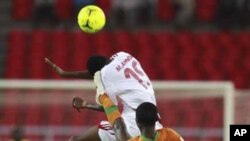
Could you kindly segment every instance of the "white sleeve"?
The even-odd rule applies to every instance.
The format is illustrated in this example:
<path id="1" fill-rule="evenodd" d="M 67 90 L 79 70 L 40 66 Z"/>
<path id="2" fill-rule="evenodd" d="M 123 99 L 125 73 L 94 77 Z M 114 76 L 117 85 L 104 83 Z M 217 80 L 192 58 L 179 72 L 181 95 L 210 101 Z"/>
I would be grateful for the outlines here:
<path id="1" fill-rule="evenodd" d="M 95 100 L 96 98 L 96 103 L 100 105 L 101 105 L 99 101 L 99 97 L 107 92 L 105 91 L 104 86 L 102 82 L 101 76 L 101 72 L 99 71 L 97 71 L 94 75 L 94 82 L 96 86 L 96 96 Z"/>
<path id="2" fill-rule="evenodd" d="M 117 87 L 112 83 L 111 82 L 110 78 L 108 74 L 105 73 L 107 73 L 105 68 L 104 67 L 101 71 L 101 73 L 102 83 L 106 92 L 106 93 L 109 97 L 114 103 L 116 105 L 118 105 L 118 102 L 116 97 Z"/>

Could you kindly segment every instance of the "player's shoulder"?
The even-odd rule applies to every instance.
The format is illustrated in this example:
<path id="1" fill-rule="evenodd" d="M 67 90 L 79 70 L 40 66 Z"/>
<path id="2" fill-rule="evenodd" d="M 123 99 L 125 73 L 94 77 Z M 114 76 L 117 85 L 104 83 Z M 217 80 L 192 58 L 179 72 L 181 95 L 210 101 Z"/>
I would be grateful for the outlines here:
<path id="1" fill-rule="evenodd" d="M 161 132 L 177 132 L 175 130 L 171 128 L 166 127 L 164 128 L 159 129 L 156 131 Z"/>
<path id="2" fill-rule="evenodd" d="M 184 141 L 180 135 L 181 134 L 177 133 L 178 132 L 171 128 L 163 128 L 158 130 L 157 129 L 158 133 L 162 136 L 166 136 L 169 140 L 170 139 L 174 141 Z"/>
<path id="3" fill-rule="evenodd" d="M 127 56 L 130 55 L 130 56 L 132 55 L 128 53 L 123 51 L 120 51 L 114 54 L 110 57 L 110 60 L 114 60 L 115 58 L 123 56 Z"/>
<path id="4" fill-rule="evenodd" d="M 119 51 L 121 52 L 117 52 L 117 54 L 124 55 L 129 55 L 127 54 L 131 55 L 129 53 L 124 51 Z"/>
<path id="5" fill-rule="evenodd" d="M 170 134 L 177 135 L 179 136 L 179 132 L 178 134 L 174 129 L 170 128 L 161 128 L 163 129 L 159 129 L 158 132 L 166 133 Z"/>
<path id="6" fill-rule="evenodd" d="M 128 140 L 129 141 L 139 141 L 140 136 L 135 136 L 137 137 L 134 137 Z"/>

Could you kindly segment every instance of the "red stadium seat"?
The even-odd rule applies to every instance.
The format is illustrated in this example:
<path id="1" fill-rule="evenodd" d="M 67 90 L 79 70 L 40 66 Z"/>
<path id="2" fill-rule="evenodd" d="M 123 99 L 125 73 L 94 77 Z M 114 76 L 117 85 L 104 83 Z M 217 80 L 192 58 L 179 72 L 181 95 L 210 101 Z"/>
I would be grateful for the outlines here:
<path id="1" fill-rule="evenodd" d="M 225 57 L 229 57 L 231 58 L 238 59 L 241 55 L 240 56 L 241 50 L 242 48 L 237 44 L 237 40 L 235 40 L 235 36 L 231 33 L 225 32 L 221 32 L 217 34 L 216 37 L 218 43 L 218 47 L 220 47 L 222 52 Z"/>
<path id="2" fill-rule="evenodd" d="M 113 44 L 114 52 L 123 51 L 127 52 L 133 55 L 135 54 L 134 51 L 133 37 L 130 32 L 124 31 L 117 31 L 113 32 Z"/>
<path id="3" fill-rule="evenodd" d="M 73 15 L 73 0 L 56 0 L 55 3 L 55 10 L 57 18 L 60 20 L 66 21 L 72 19 Z"/>
<path id="4" fill-rule="evenodd" d="M 193 33 L 189 32 L 179 32 L 177 33 L 176 33 L 174 37 L 176 38 L 176 43 L 180 45 L 181 47 L 185 47 L 191 45 L 189 44 L 193 44 Z M 192 47 L 196 47 L 194 46 L 189 46 Z"/>
<path id="5" fill-rule="evenodd" d="M 108 57 L 114 54 L 113 53 L 112 51 L 113 49 L 112 41 L 110 37 L 111 37 L 110 33 L 105 31 L 100 31 L 102 32 L 99 32 L 95 34 L 91 35 L 91 42 L 93 42 L 93 54 L 96 54 L 103 55 Z"/>
<path id="6" fill-rule="evenodd" d="M 244 70 L 235 69 L 235 71 L 230 74 L 231 79 L 230 77 L 230 79 L 233 81 L 236 88 L 241 89 L 248 88 L 250 85 L 249 80 L 248 76 L 249 78 L 249 72 L 248 72 Z"/>
<path id="7" fill-rule="evenodd" d="M 103 0 L 99 0 L 95 2 L 97 3 L 96 4 L 101 8 L 102 8 L 102 9 L 104 12 L 107 18 L 108 18 L 109 13 L 111 8 L 111 4 L 112 4 L 110 0 L 106 0 L 102 1 Z"/>
<path id="8" fill-rule="evenodd" d="M 157 105 L 161 119 L 160 121 L 162 124 L 162 125 L 166 126 L 166 125 L 170 126 L 174 127 L 172 126 L 177 126 L 178 124 L 178 117 L 174 115 L 178 115 L 180 113 L 178 113 L 180 109 L 178 103 L 176 103 L 172 101 L 167 101 L 162 99 L 157 102 Z M 171 107 L 175 107 L 175 109 L 173 110 L 168 110 L 171 109 L 173 108 Z"/>
<path id="9" fill-rule="evenodd" d="M 198 61 L 200 61 L 199 64 L 201 64 L 201 69 L 207 76 L 205 77 L 209 79 L 207 80 L 223 80 L 225 79 L 225 75 L 226 75 L 224 71 L 224 69 L 217 69 L 223 67 L 219 64 L 220 63 L 215 60 L 217 59 L 213 59 L 205 56 Z"/>
<path id="10" fill-rule="evenodd" d="M 53 31 L 51 37 L 51 45 L 50 52 L 51 60 L 55 63 L 62 68 L 68 68 L 69 63 L 70 63 L 68 58 L 70 58 L 71 57 L 69 53 L 70 53 L 69 37 L 70 37 L 68 32 L 64 30 L 55 30 L 57 31 Z M 57 79 L 61 78 L 53 71 L 52 76 L 52 78 L 57 78 Z"/>
<path id="11" fill-rule="evenodd" d="M 5 104 L 3 108 L 4 108 L 3 114 L 2 121 L 1 125 L 16 125 L 20 123 L 21 119 L 21 115 L 19 114 L 20 112 L 20 107 L 16 104 L 11 104 L 13 105 L 7 104 Z M 13 99 L 15 99 L 14 97 L 16 96 L 13 96 Z"/>
<path id="12" fill-rule="evenodd" d="M 29 58 L 28 62 L 30 67 L 27 78 L 40 79 L 42 79 L 47 77 L 46 74 L 46 68 L 48 68 L 44 62 L 44 58 L 47 57 L 49 57 L 48 50 L 49 44 L 49 35 L 48 31 L 44 30 L 41 29 L 40 31 L 39 29 L 31 32 L 31 43 L 29 51 Z"/>
<path id="13" fill-rule="evenodd" d="M 92 49 L 90 42 L 89 36 L 81 31 L 76 31 L 71 34 L 72 38 L 71 36 L 72 42 L 72 46 L 70 46 L 70 50 L 72 51 L 72 55 L 70 59 L 69 57 L 71 63 L 70 64 L 69 68 L 75 70 L 85 70 L 86 68 L 86 63 L 89 56 L 90 56 L 92 52 L 91 48 Z"/>
<path id="14" fill-rule="evenodd" d="M 247 55 L 243 61 L 243 68 L 249 72 L 250 72 L 250 55 L 248 55 L 248 57 Z M 250 54 L 250 53 L 249 52 L 249 54 Z"/>
<path id="15" fill-rule="evenodd" d="M 179 50 L 178 49 L 178 48 L 173 40 L 174 40 L 172 34 L 167 33 L 163 32 L 162 32 L 155 34 L 155 35 L 153 40 L 155 40 L 155 50 L 154 61 L 156 62 L 161 61 L 165 61 L 163 60 L 169 61 L 169 62 L 177 59 L 178 55 L 177 55 Z M 157 68 L 161 68 L 166 63 L 157 63 Z"/>
<path id="16" fill-rule="evenodd" d="M 157 9 L 157 16 L 159 20 L 164 21 L 168 21 L 173 20 L 174 16 L 174 7 L 171 1 L 172 0 L 158 0 Z"/>
<path id="17" fill-rule="evenodd" d="M 25 56 L 27 56 L 28 42 L 28 37 L 26 32 L 21 30 L 14 30 L 9 33 L 8 42 L 8 50 L 7 55 L 8 53 L 6 65 L 5 76 L 8 78 L 21 78 L 25 77 L 24 74 L 27 68 L 25 66 L 27 60 L 25 59 L 29 59 Z M 20 59 L 21 58 L 23 59 Z"/>
<path id="18" fill-rule="evenodd" d="M 135 56 L 139 61 L 147 74 L 148 74 L 149 78 L 153 79 L 157 79 L 157 70 L 151 68 L 157 68 L 155 61 L 155 56 L 157 45 L 151 43 L 154 42 L 153 36 L 154 37 L 151 33 L 147 32 L 139 31 L 141 32 L 138 32 L 134 33 L 134 39 L 135 49 L 133 50 L 136 50 Z M 152 65 L 147 65 L 150 64 Z"/>
<path id="19" fill-rule="evenodd" d="M 245 48 L 246 49 L 248 49 L 248 47 L 250 43 L 249 37 L 250 39 L 250 33 L 248 32 L 238 32 L 236 35 L 235 40 L 238 44 L 239 45 Z"/>
<path id="20" fill-rule="evenodd" d="M 207 22 L 211 22 L 215 19 L 215 15 L 217 11 L 218 2 L 220 1 L 217 0 L 196 0 L 196 12 L 194 12 L 198 15 L 196 15 L 198 20 L 200 21 Z"/>
<path id="21" fill-rule="evenodd" d="M 146 32 L 136 32 L 134 35 L 134 43 L 135 45 L 134 50 L 136 50 L 135 57 L 141 62 L 142 66 L 146 66 L 149 62 L 150 63 L 154 56 L 153 56 L 155 49 L 154 49 L 155 47 L 152 43 L 151 45 L 152 40 L 151 42 L 152 35 L 151 37 L 150 33 Z"/>
<path id="22" fill-rule="evenodd" d="M 31 19 L 33 10 L 34 8 L 34 0 L 12 0 L 12 15 L 13 19 L 18 20 L 26 20 Z"/>
<path id="23" fill-rule="evenodd" d="M 176 75 L 179 75 L 178 71 L 176 73 L 176 70 L 178 70 L 178 56 L 179 49 L 175 42 L 172 34 L 163 32 L 162 32 L 155 34 L 155 48 L 154 46 L 155 50 L 154 61 L 152 62 L 159 62 L 161 63 L 156 63 L 155 67 L 159 69 L 157 69 L 158 75 L 159 76 L 158 79 L 171 78 L 169 79 L 180 78 Z"/>
<path id="24" fill-rule="evenodd" d="M 162 79 L 167 80 L 180 80 L 181 78 L 181 73 L 179 69 L 174 67 L 168 67 L 170 68 L 165 68 L 162 73 L 161 76 Z"/>
<path id="25" fill-rule="evenodd" d="M 205 79 L 205 75 L 197 68 L 195 69 L 186 70 L 184 73 L 184 76 L 183 76 L 185 80 L 204 80 Z"/>
<path id="26" fill-rule="evenodd" d="M 203 57 L 211 59 L 217 59 L 217 58 L 220 54 L 220 49 L 217 45 L 217 41 L 215 39 L 215 35 L 212 33 L 204 33 L 202 32 L 194 35 L 196 36 L 194 37 L 196 46 L 199 48 L 200 48 L 200 55 Z"/>

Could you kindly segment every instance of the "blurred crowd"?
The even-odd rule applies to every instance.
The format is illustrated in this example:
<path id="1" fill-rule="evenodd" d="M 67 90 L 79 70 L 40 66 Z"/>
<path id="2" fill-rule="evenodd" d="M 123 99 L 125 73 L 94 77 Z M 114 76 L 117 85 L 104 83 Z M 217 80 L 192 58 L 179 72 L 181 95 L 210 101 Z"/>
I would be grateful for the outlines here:
<path id="1" fill-rule="evenodd" d="M 140 27 L 146 25 L 152 26 L 156 26 L 161 23 L 166 24 L 170 23 L 178 27 L 191 27 L 197 23 L 201 23 L 197 17 L 197 15 L 207 13 L 200 13 L 205 10 L 196 10 L 201 9 L 205 6 L 206 10 L 213 6 L 210 10 L 211 10 L 215 13 L 211 21 L 207 21 L 205 22 L 219 27 L 232 28 L 237 28 L 248 27 L 250 23 L 250 0 L 215 0 L 207 1 L 203 5 L 203 7 L 200 7 L 200 4 L 206 1 L 198 0 L 110 0 L 106 2 L 109 5 L 107 10 L 105 10 L 108 20 L 108 27 Z M 83 7 L 90 4 L 94 4 L 99 5 L 100 2 L 96 0 L 67 0 L 72 3 L 71 16 L 70 14 L 71 20 L 58 20 L 57 15 L 58 12 L 56 11 L 55 4 L 61 1 L 51 0 L 34 0 L 33 18 L 35 25 L 44 25 L 44 23 L 54 24 L 58 24 L 63 22 L 67 22 L 71 23 L 75 22 L 75 18 L 79 10 Z M 163 22 L 157 16 L 165 12 L 169 12 L 169 7 L 159 10 L 159 7 L 167 3 L 169 4 L 173 12 L 173 17 L 170 21 L 169 19 Z"/>

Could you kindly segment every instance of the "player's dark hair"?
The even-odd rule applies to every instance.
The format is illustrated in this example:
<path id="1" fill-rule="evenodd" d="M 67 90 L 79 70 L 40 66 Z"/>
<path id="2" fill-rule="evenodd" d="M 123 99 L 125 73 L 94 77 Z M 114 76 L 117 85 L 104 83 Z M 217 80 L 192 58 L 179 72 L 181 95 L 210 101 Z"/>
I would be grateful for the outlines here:
<path id="1" fill-rule="evenodd" d="M 158 112 L 157 107 L 153 104 L 149 102 L 146 102 L 141 104 L 137 107 L 136 112 L 136 119 L 137 123 L 141 124 L 141 125 L 149 127 L 150 126 L 154 126 L 156 121 L 158 121 Z"/>
<path id="2" fill-rule="evenodd" d="M 93 76 L 95 73 L 96 72 L 100 70 L 108 63 L 108 59 L 107 58 L 103 56 L 95 55 L 96 56 L 92 56 L 88 59 L 87 64 L 87 68 L 89 73 Z"/>

